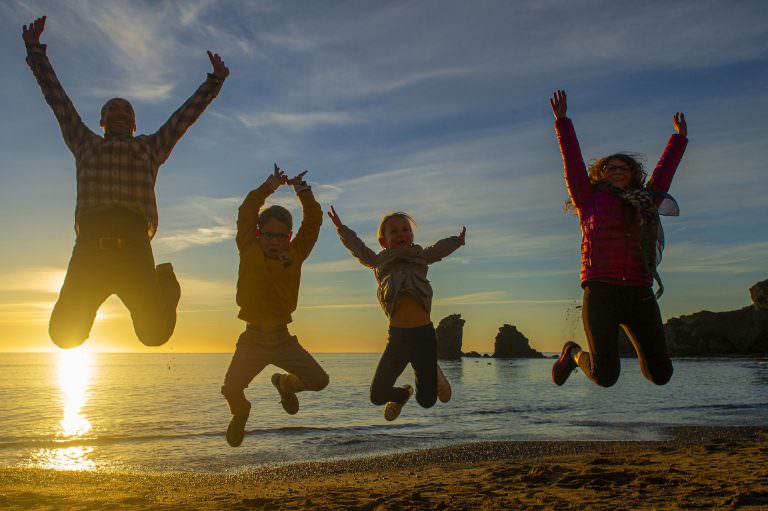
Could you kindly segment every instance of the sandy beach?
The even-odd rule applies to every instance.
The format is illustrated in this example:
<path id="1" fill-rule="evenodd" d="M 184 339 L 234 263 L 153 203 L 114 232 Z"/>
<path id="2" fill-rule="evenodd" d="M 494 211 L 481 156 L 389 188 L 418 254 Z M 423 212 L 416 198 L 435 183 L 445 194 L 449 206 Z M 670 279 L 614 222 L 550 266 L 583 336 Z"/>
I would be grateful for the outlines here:
<path id="1" fill-rule="evenodd" d="M 369 510 L 452 509 L 481 510 L 514 509 L 765 509 L 768 505 L 768 428 L 693 428 L 674 429 L 670 440 L 650 442 L 502 442 L 472 444 L 386 456 L 255 469 L 234 474 L 75 472 L 20 468 L 0 468 L 0 508 L 16 510 L 44 509 L 205 510 L 223 509 L 246 510 L 299 509 Z"/>

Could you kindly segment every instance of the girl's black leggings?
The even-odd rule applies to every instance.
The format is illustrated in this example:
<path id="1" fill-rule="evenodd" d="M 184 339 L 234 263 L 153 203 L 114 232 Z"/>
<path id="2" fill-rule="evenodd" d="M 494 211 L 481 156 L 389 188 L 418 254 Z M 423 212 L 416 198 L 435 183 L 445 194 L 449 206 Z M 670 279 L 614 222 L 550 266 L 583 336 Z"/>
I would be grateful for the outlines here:
<path id="1" fill-rule="evenodd" d="M 589 378 L 600 386 L 609 387 L 616 383 L 620 372 L 620 362 L 618 349 L 619 327 L 623 327 L 636 350 L 642 373 L 648 380 L 658 385 L 666 384 L 672 376 L 673 369 L 666 342 L 659 307 L 651 288 L 644 286 L 626 286 L 600 282 L 587 282 L 584 289 L 582 315 L 586 335 L 589 345 L 589 353 L 584 353 L 578 357 L 578 365 Z"/>
<path id="2" fill-rule="evenodd" d="M 404 403 L 408 397 L 408 393 L 404 388 L 394 386 L 397 379 L 410 362 L 415 372 L 416 401 L 424 408 L 429 408 L 435 404 L 437 395 L 437 345 L 435 331 L 433 325 L 429 324 L 421 327 L 407 328 L 389 327 L 389 340 L 377 367 L 370 391 L 370 399 L 374 405 L 383 405 L 390 401 Z"/>

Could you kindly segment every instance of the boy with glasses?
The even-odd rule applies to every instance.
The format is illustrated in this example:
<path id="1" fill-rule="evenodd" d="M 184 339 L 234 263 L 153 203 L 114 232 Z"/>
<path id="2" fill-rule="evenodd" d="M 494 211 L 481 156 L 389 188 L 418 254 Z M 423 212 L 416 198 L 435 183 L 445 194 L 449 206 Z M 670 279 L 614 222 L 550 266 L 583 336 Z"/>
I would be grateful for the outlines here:
<path id="1" fill-rule="evenodd" d="M 318 237 L 322 219 L 322 211 L 303 177 L 306 171 L 290 180 L 275 163 L 274 172 L 262 185 L 248 194 L 238 212 L 236 241 L 240 256 L 237 302 L 240 307 L 239 318 L 247 322 L 246 330 L 240 336 L 221 391 L 228 403 L 233 416 L 227 431 L 227 442 L 234 447 L 239 446 L 243 440 L 251 405 L 244 395 L 244 390 L 256 376 L 270 363 L 288 372 L 273 374 L 271 381 L 279 393 L 284 410 L 291 415 L 298 413 L 299 403 L 295 393 L 305 390 L 320 391 L 328 385 L 329 377 L 319 364 L 299 343 L 297 338 L 289 333 L 287 326 L 292 320 L 291 313 L 296 309 L 301 273 L 301 265 L 309 255 Z M 292 238 L 292 216 L 286 208 L 274 205 L 261 210 L 266 199 L 282 184 L 292 184 L 302 206 L 303 220 L 296 236 Z"/>

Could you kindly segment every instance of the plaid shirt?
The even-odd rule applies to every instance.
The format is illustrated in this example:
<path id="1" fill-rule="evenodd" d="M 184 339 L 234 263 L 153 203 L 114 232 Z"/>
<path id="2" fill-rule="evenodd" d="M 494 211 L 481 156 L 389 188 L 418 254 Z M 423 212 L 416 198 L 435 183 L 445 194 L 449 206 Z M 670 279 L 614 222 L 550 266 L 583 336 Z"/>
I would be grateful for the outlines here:
<path id="1" fill-rule="evenodd" d="M 154 134 L 123 138 L 97 135 L 85 125 L 59 82 L 47 57 L 45 45 L 28 45 L 27 61 L 59 123 L 65 143 L 75 157 L 77 173 L 77 201 L 75 215 L 75 229 L 82 215 L 116 206 L 125 207 L 139 212 L 147 218 L 150 239 L 155 234 L 158 224 L 158 215 L 154 188 L 159 166 L 165 162 L 177 142 L 217 95 L 224 81 L 211 74 L 197 90 Z"/>

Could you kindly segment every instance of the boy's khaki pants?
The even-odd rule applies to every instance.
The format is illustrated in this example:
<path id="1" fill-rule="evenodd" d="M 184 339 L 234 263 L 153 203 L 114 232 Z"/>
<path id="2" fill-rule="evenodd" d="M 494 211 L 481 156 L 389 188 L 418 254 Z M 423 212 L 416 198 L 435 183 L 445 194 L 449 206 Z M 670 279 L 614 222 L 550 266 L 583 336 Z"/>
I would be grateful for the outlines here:
<path id="1" fill-rule="evenodd" d="M 235 352 L 226 374 L 222 394 L 226 397 L 233 415 L 247 413 L 249 406 L 243 391 L 250 383 L 268 364 L 274 365 L 298 377 L 304 385 L 302 390 L 319 391 L 329 384 L 329 377 L 316 360 L 300 345 L 296 336 L 290 334 L 286 325 L 264 329 L 249 324 L 238 340 Z"/>

